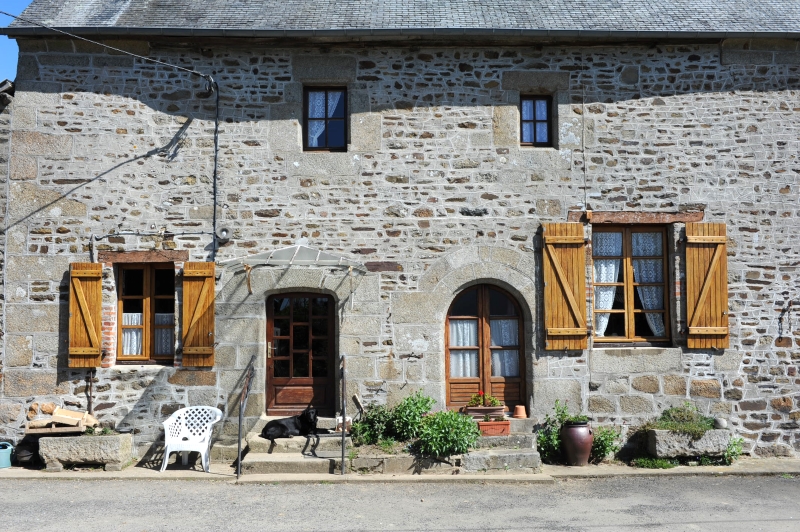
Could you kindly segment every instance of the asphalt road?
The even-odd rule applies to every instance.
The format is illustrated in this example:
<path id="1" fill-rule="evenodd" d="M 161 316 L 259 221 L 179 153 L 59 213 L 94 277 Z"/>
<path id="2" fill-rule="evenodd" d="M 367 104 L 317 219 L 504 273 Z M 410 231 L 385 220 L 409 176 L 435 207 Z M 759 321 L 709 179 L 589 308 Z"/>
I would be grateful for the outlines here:
<path id="1" fill-rule="evenodd" d="M 448 531 L 581 530 L 596 531 L 642 530 L 655 531 L 800 531 L 800 477 L 683 477 L 559 480 L 552 485 L 494 484 L 287 484 L 241 485 L 207 481 L 73 480 L 0 480 L 0 531 L 138 531 L 318 531 L 425 530 Z"/>

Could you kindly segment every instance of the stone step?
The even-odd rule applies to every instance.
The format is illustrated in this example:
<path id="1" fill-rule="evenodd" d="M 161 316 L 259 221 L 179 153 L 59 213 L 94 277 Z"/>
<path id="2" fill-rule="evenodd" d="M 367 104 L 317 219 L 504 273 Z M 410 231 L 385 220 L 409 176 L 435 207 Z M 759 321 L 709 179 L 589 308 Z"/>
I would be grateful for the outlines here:
<path id="1" fill-rule="evenodd" d="M 266 414 L 262 414 L 255 424 L 249 431 L 252 432 L 260 433 L 264 427 L 269 421 L 279 419 L 284 419 L 289 416 L 267 416 Z M 318 429 L 326 429 L 331 431 L 336 428 L 336 419 L 332 417 L 318 417 L 317 426 Z"/>
<path id="2" fill-rule="evenodd" d="M 331 474 L 338 473 L 337 463 L 341 463 L 334 459 L 294 454 L 274 454 L 249 452 L 242 460 L 242 474 Z"/>
<path id="3" fill-rule="evenodd" d="M 274 443 L 260 436 L 260 432 L 249 432 L 245 439 L 249 452 L 274 454 L 279 453 L 300 453 L 306 455 L 312 455 L 318 451 L 341 451 L 341 433 L 324 434 L 317 437 L 312 436 L 306 437 L 299 436 L 288 438 L 275 438 Z M 351 445 L 349 436 L 346 439 L 346 447 Z"/>
<path id="4" fill-rule="evenodd" d="M 518 433 L 511 433 L 510 435 L 504 436 L 480 436 L 476 444 L 476 449 L 515 449 L 536 450 L 536 438 L 534 434 Z"/>
<path id="5" fill-rule="evenodd" d="M 462 456 L 462 466 L 465 473 L 493 472 L 526 473 L 539 473 L 541 468 L 541 460 L 538 452 L 530 449 L 493 449 L 473 451 Z"/>
<path id="6" fill-rule="evenodd" d="M 534 431 L 534 427 L 536 424 L 533 419 L 525 418 L 520 419 L 514 418 L 507 418 L 511 421 L 510 429 L 511 433 L 519 433 L 532 434 Z"/>

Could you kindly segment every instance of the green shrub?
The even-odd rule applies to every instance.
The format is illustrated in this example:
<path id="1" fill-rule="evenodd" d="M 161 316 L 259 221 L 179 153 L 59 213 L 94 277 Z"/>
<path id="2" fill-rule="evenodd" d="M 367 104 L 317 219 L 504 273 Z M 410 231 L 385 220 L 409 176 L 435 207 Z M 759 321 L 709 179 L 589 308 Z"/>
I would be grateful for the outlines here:
<path id="1" fill-rule="evenodd" d="M 594 430 L 594 437 L 590 457 L 591 463 L 599 463 L 606 457 L 619 451 L 620 447 L 617 443 L 620 433 L 616 430 L 610 427 L 599 427 Z"/>
<path id="2" fill-rule="evenodd" d="M 649 422 L 643 426 L 643 430 L 668 430 L 674 432 L 690 435 L 694 439 L 700 439 L 705 433 L 705 432 L 714 428 L 714 419 L 701 414 L 695 406 L 686 401 L 682 406 L 670 408 L 664 411 L 657 420 Z"/>
<path id="3" fill-rule="evenodd" d="M 730 465 L 737 459 L 741 456 L 743 449 L 744 439 L 740 437 L 731 437 L 726 449 L 723 454 L 722 461 L 725 465 Z"/>
<path id="4" fill-rule="evenodd" d="M 676 467 L 679 463 L 673 459 L 645 457 L 634 458 L 632 463 L 635 467 L 653 469 L 668 469 Z"/>
<path id="5" fill-rule="evenodd" d="M 421 425 L 417 447 L 421 454 L 435 456 L 444 456 L 454 454 L 463 454 L 475 445 L 480 434 L 477 424 L 470 416 L 462 415 L 453 411 L 441 411 L 424 417 Z"/>
<path id="6" fill-rule="evenodd" d="M 391 412 L 391 430 L 398 441 L 407 441 L 415 438 L 418 436 L 424 413 L 428 413 L 435 403 L 434 399 L 424 395 L 418 391 L 417 392 L 403 399 Z"/>
<path id="7" fill-rule="evenodd" d="M 556 400 L 554 417 L 547 415 L 537 434 L 537 447 L 542 461 L 546 463 L 558 463 L 562 461 L 560 431 L 561 427 L 569 418 L 569 416 L 566 402 L 562 404 L 559 400 Z"/>
<path id="8" fill-rule="evenodd" d="M 352 425 L 351 434 L 353 441 L 355 445 L 369 445 L 377 443 L 379 440 L 391 435 L 389 431 L 392 418 L 392 411 L 383 405 L 368 405 L 365 410 L 363 417 Z"/>

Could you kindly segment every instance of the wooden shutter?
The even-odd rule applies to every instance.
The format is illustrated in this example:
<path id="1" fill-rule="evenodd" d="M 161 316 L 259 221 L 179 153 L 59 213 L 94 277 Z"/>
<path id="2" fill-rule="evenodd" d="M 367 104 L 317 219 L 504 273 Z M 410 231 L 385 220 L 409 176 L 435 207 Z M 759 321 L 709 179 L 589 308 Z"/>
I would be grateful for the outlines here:
<path id="1" fill-rule="evenodd" d="M 686 223 L 686 256 L 688 348 L 725 348 L 729 347 L 726 226 L 721 223 Z"/>
<path id="2" fill-rule="evenodd" d="M 210 367 L 214 365 L 214 352 L 215 336 L 214 332 L 215 318 L 214 302 L 215 292 L 215 264 L 211 262 L 185 262 L 183 270 L 183 312 L 182 367 Z"/>
<path id="3" fill-rule="evenodd" d="M 546 334 L 545 350 L 574 350 L 587 348 L 587 337 L 585 291 L 585 246 L 583 225 L 579 223 L 555 223 L 543 225 L 544 255 L 544 311 Z"/>
<path id="4" fill-rule="evenodd" d="M 69 338 L 68 367 L 73 368 L 93 368 L 101 365 L 102 317 L 102 263 L 71 263 L 70 268 L 69 313 Z"/>

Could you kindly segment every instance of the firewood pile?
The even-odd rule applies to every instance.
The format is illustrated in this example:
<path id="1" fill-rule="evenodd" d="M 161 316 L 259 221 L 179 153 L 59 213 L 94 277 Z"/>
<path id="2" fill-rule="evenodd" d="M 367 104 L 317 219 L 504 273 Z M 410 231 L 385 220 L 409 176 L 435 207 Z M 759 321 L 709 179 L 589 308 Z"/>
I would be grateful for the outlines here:
<path id="1" fill-rule="evenodd" d="M 37 435 L 53 435 L 73 433 L 82 433 L 86 431 L 87 427 L 95 427 L 99 426 L 98 420 L 93 416 L 87 412 L 82 412 L 56 407 L 51 416 L 44 418 L 30 421 L 26 423 L 26 434 Z"/>

